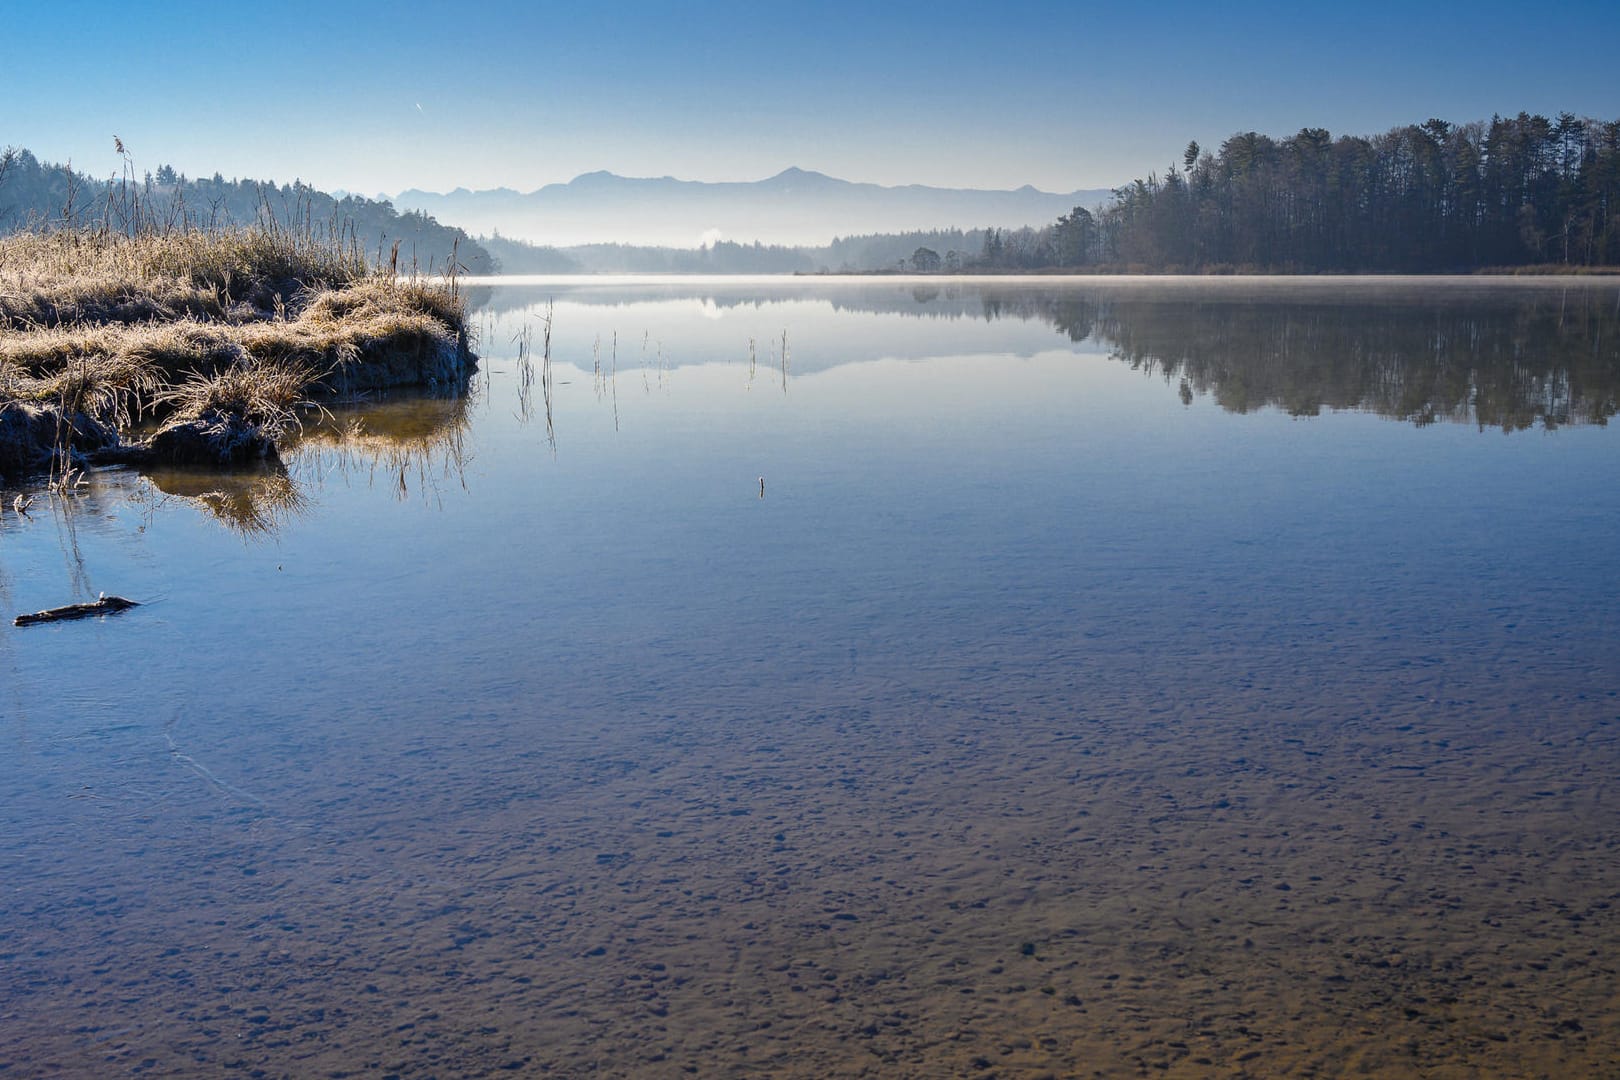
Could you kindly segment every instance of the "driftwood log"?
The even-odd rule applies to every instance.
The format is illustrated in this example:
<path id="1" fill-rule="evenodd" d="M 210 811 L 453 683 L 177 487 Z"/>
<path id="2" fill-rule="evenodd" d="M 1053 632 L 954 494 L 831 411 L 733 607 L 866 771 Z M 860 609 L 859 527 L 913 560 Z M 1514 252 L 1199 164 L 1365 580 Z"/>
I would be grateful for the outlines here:
<path id="1" fill-rule="evenodd" d="M 70 620 L 119 612 L 139 605 L 134 601 L 115 596 L 108 596 L 102 593 L 96 602 L 73 604 L 29 614 L 18 615 L 14 620 L 14 626 L 24 626 L 40 623 Z"/>

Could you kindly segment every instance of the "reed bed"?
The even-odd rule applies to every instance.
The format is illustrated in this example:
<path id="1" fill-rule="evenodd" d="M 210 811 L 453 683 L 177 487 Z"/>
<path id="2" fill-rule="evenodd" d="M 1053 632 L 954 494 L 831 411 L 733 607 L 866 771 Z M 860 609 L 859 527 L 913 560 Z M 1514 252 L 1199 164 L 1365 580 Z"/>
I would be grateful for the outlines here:
<path id="1" fill-rule="evenodd" d="M 125 235 L 96 229 L 25 232 L 0 238 L 0 328 L 8 330 L 79 323 L 124 324 L 166 321 L 187 316 L 224 322 L 252 322 L 271 317 L 297 293 L 351 284 L 375 276 L 364 256 L 286 229 L 255 228 Z"/>
<path id="2" fill-rule="evenodd" d="M 131 236 L 107 230 L 32 232 L 0 237 L 0 473 L 16 475 L 49 461 L 65 470 L 74 452 L 137 457 L 162 445 L 136 435 L 153 424 L 206 422 L 218 428 L 249 427 L 259 456 L 273 456 L 274 446 L 313 399 L 402 385 L 447 383 L 465 377 L 471 363 L 464 307 L 455 278 L 398 277 L 392 264 L 372 267 L 358 250 L 283 229 L 260 227 L 242 230 L 149 232 Z M 51 446 L 39 446 L 45 428 L 52 429 Z"/>

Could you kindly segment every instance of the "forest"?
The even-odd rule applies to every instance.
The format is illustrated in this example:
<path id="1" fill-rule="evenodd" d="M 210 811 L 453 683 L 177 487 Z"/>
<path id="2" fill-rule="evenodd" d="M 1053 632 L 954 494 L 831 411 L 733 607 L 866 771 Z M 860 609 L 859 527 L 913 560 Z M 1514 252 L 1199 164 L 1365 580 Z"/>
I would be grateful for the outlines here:
<path id="1" fill-rule="evenodd" d="M 1524 114 L 1459 125 L 1437 119 L 1395 128 L 1379 136 L 1332 136 L 1326 129 L 1308 128 L 1281 140 L 1253 132 L 1232 135 L 1212 154 L 1194 142 L 1164 171 L 1115 190 L 1111 203 L 1093 210 L 1078 208 L 1044 229 L 991 230 L 969 267 L 988 270 L 1066 267 L 1173 272 L 1451 272 L 1528 267 L 1620 267 L 1620 121 L 1585 120 L 1566 112 L 1555 118 Z"/>
<path id="2" fill-rule="evenodd" d="M 153 172 L 138 172 L 126 153 L 122 173 L 98 180 L 64 165 L 41 162 L 25 148 L 0 149 L 0 235 L 31 227 L 107 228 L 127 234 L 270 224 L 354 246 L 379 264 L 391 260 L 397 242 L 397 264 L 401 270 L 442 271 L 453 256 L 461 272 L 490 273 L 495 267 L 490 255 L 461 229 L 449 227 L 422 213 L 398 213 L 389 202 L 350 195 L 334 196 L 297 181 L 289 185 L 249 179 L 227 179 L 217 172 L 210 178 L 190 178 L 166 165 Z"/>
<path id="3" fill-rule="evenodd" d="M 480 237 L 478 242 L 492 254 L 503 272 L 530 274 L 624 273 L 732 274 L 853 273 L 875 270 L 963 270 L 981 248 L 988 230 L 943 229 L 914 232 L 841 236 L 822 246 L 746 244 L 722 240 L 695 248 L 609 244 L 575 245 L 561 248 L 534 244 L 501 236 Z M 937 251 L 944 252 L 935 263 L 916 264 L 915 253 Z"/>

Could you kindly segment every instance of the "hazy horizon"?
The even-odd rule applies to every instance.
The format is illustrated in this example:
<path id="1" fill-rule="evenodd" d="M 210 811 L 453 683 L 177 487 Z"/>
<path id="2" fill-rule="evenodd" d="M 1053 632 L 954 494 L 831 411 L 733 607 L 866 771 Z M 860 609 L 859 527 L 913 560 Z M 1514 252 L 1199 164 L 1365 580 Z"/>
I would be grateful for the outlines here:
<path id="1" fill-rule="evenodd" d="M 412 190 L 389 196 L 400 211 L 419 211 L 478 236 L 496 236 L 552 247 L 603 244 L 695 248 L 723 241 L 816 248 L 842 237 L 991 227 L 1012 229 L 1046 225 L 1078 204 L 1095 205 L 1107 199 L 1108 189 L 1047 193 L 1029 186 L 1012 189 L 944 189 L 917 185 L 885 186 L 853 182 L 814 170 L 790 169 L 760 180 L 714 184 L 670 177 L 636 178 L 603 172 L 587 173 L 570 182 L 523 193 L 509 188 L 472 191 L 461 187 L 445 194 Z"/>
<path id="2" fill-rule="evenodd" d="M 1046 189 L 1034 184 L 1020 184 L 1009 187 L 928 184 L 920 181 L 885 183 L 854 176 L 839 175 L 797 162 L 763 175 L 738 175 L 710 179 L 668 173 L 626 174 L 607 169 L 591 169 L 563 180 L 551 181 L 529 188 L 500 185 L 489 187 L 474 187 L 461 183 L 452 188 L 430 188 L 412 187 L 371 192 L 333 189 L 340 193 L 372 198 L 392 199 L 411 191 L 436 194 L 509 192 L 524 195 L 533 194 L 549 187 L 567 187 L 596 176 L 610 176 L 621 180 L 644 181 L 671 181 L 684 184 L 756 184 L 796 173 L 833 179 L 857 185 L 867 185 L 885 188 L 927 187 L 944 190 L 993 191 L 1014 191 L 1029 187 L 1043 194 L 1063 194 L 1115 188 L 1126 181 L 1089 188 Z"/>

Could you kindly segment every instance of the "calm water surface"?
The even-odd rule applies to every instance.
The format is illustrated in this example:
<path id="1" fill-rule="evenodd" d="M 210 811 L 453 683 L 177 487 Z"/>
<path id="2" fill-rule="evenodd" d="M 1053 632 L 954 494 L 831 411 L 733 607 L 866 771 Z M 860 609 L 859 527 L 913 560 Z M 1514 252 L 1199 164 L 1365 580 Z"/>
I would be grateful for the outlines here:
<path id="1" fill-rule="evenodd" d="M 0 515 L 0 608 L 7 616 L 110 592 L 148 602 L 117 619 L 0 632 L 0 1075 L 997 1075 L 1561 1076 L 1620 1072 L 1620 431 L 1620 288 L 1612 283 L 1376 280 L 1140 282 L 576 280 L 477 283 L 482 366 L 464 396 L 364 403 L 312 422 L 283 472 L 241 477 L 101 471 L 74 497 Z"/>

